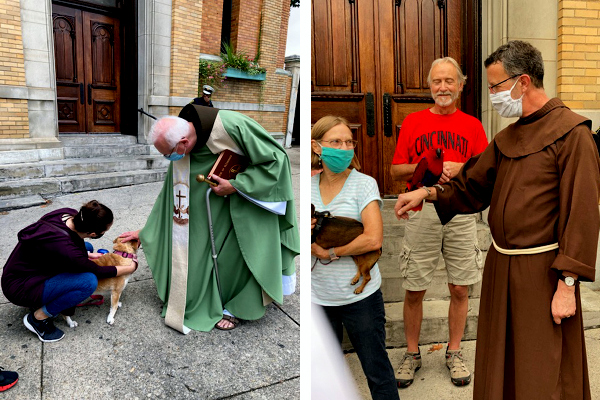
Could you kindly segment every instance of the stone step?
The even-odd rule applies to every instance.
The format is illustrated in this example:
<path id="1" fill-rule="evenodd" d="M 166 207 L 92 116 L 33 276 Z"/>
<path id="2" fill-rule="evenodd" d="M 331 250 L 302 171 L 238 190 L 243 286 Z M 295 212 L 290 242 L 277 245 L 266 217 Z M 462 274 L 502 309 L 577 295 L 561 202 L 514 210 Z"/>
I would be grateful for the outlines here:
<path id="1" fill-rule="evenodd" d="M 424 300 L 423 305 L 423 318 L 419 342 L 420 346 L 434 343 L 444 343 L 448 341 L 449 334 L 448 325 L 448 316 L 449 300 Z M 406 342 L 404 332 L 403 310 L 404 302 L 385 303 L 386 323 L 386 346 L 391 348 L 406 347 Z M 600 327 L 600 293 L 591 289 L 585 284 L 581 284 L 581 305 L 583 314 L 584 328 L 587 329 Z M 478 298 L 471 298 L 469 302 L 469 307 L 463 340 L 476 340 L 478 316 L 480 303 Z M 345 333 L 343 345 L 345 350 L 351 350 L 352 346 Z"/>
<path id="2" fill-rule="evenodd" d="M 51 160 L 59 160 L 64 158 L 64 150 L 61 146 L 60 148 L 30 149 L 12 150 L 0 151 L 0 165 L 24 163 L 30 163 Z"/>
<path id="3" fill-rule="evenodd" d="M 125 186 L 161 181 L 163 180 L 166 172 L 165 167 L 160 169 L 124 171 L 63 176 L 48 178 L 28 179 L 0 182 L 0 210 L 29 207 L 32 196 L 40 196 L 45 199 L 71 193 Z"/>
<path id="4" fill-rule="evenodd" d="M 145 170 L 89 174 L 78 176 L 60 177 L 62 193 L 73 193 L 92 190 L 96 190 L 155 182 L 164 180 L 166 170 Z"/>
<path id="5" fill-rule="evenodd" d="M 84 146 L 85 147 L 93 146 L 116 145 L 128 145 L 137 144 L 137 138 L 131 135 L 111 134 L 61 134 L 59 137 L 59 141 L 66 147 Z"/>
<path id="6" fill-rule="evenodd" d="M 94 173 L 100 173 L 122 171 L 130 171 L 146 169 L 166 169 L 170 162 L 159 155 L 141 155 L 133 158 L 129 157 L 93 158 L 69 159 L 31 163 L 12 164 L 0 165 L 0 181 L 27 179 L 33 179 L 85 174 Z"/>
<path id="7" fill-rule="evenodd" d="M 15 198 L 0 198 L 0 211 L 8 210 L 38 206 L 47 203 L 47 200 L 40 196 L 41 195 L 35 195 L 27 196 L 23 196 Z"/>
<path id="8" fill-rule="evenodd" d="M 423 317 L 419 342 L 420 345 L 432 343 L 446 342 L 449 336 L 448 323 L 448 314 L 449 300 L 425 300 L 423 303 Z M 385 303 L 386 324 L 385 322 L 386 336 L 386 348 L 405 347 L 406 343 L 404 331 L 403 310 L 404 302 Z M 463 340 L 471 340 L 476 339 L 477 323 L 477 318 L 479 310 L 479 299 L 469 299 L 469 307 Z M 352 345 L 349 340 L 345 331 L 342 346 L 344 350 L 348 350 L 352 349 Z"/>
<path id="9" fill-rule="evenodd" d="M 381 287 L 385 303 L 403 301 L 405 292 L 402 286 L 403 279 L 400 272 L 400 255 L 402 251 L 406 220 L 396 220 L 393 209 L 396 199 L 384 199 L 384 207 L 382 211 L 384 236 L 382 254 L 378 262 L 382 278 L 382 283 Z M 447 284 L 447 275 L 445 269 L 445 263 L 441 255 L 440 260 L 433 279 L 432 284 L 425 294 L 425 300 L 437 300 L 450 298 Z M 479 221 L 477 225 L 479 246 L 482 250 L 484 262 L 490 242 L 488 225 Z M 469 294 L 472 299 L 480 296 L 481 282 L 469 287 Z"/>
<path id="10" fill-rule="evenodd" d="M 404 279 L 399 272 L 382 274 L 381 289 L 385 303 L 398 302 L 403 301 L 405 296 L 405 290 L 402 286 Z M 436 270 L 432 282 L 431 287 L 425 292 L 424 300 L 442 300 L 449 299 L 450 295 L 448 287 L 447 275 L 445 271 Z M 481 282 L 469 286 L 468 294 L 470 298 L 479 298 L 481 294 Z"/>
<path id="11" fill-rule="evenodd" d="M 64 155 L 65 159 L 72 158 L 95 158 L 104 157 L 108 158 L 116 156 L 135 156 L 152 154 L 150 148 L 154 146 L 139 144 L 126 144 L 124 145 L 109 144 L 94 147 L 88 146 L 76 146 L 64 147 Z"/>

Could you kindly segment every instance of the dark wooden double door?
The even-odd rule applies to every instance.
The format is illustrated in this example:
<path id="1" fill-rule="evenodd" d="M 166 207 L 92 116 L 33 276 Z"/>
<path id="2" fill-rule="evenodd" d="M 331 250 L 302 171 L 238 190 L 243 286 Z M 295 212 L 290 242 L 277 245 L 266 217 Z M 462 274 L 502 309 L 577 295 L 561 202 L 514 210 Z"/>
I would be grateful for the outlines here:
<path id="1" fill-rule="evenodd" d="M 120 133 L 120 93 L 121 89 L 120 76 L 120 65 L 121 49 L 119 20 L 108 16 L 57 5 L 53 5 L 53 27 L 56 68 L 58 122 L 60 133 Z"/>
<path id="2" fill-rule="evenodd" d="M 385 196 L 399 193 L 403 187 L 401 183 L 392 181 L 389 171 L 402 121 L 408 114 L 433 106 L 427 77 L 432 61 L 439 57 L 450 56 L 457 60 L 468 79 L 461 98 L 460 107 L 467 113 L 480 117 L 480 105 L 481 76 L 478 11 L 478 0 L 312 0 L 311 122 L 315 122 L 324 115 L 340 115 L 347 119 L 359 144 L 356 151 L 364 173 L 373 176 L 378 182 L 380 190 Z"/>

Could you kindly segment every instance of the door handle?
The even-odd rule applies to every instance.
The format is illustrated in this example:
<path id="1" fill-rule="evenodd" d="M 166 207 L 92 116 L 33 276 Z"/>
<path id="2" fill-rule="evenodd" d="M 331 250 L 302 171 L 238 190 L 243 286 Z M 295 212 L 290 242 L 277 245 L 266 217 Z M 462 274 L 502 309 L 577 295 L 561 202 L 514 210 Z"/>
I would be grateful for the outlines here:
<path id="1" fill-rule="evenodd" d="M 391 137 L 393 133 L 392 125 L 391 98 L 389 93 L 384 93 L 383 98 L 383 124 L 384 136 Z"/>
<path id="2" fill-rule="evenodd" d="M 92 103 L 92 85 L 90 84 L 89 83 L 87 87 L 88 89 L 88 100 L 87 98 L 88 105 L 91 105 Z"/>
<path id="3" fill-rule="evenodd" d="M 371 137 L 375 136 L 375 119 L 374 98 L 373 93 L 367 91 L 366 96 L 366 112 L 367 132 L 367 136 Z"/>
<path id="4" fill-rule="evenodd" d="M 84 96 L 85 96 L 84 88 L 84 84 L 82 83 L 79 84 L 80 94 L 80 104 L 85 104 L 85 100 Z"/>

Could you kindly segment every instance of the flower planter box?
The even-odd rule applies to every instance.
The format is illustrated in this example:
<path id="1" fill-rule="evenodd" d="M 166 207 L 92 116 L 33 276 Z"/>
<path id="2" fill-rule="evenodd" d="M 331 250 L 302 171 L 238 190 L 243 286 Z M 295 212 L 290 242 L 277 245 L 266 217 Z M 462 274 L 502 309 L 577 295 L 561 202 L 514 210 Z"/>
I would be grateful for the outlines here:
<path id="1" fill-rule="evenodd" d="M 229 78 L 245 79 L 250 80 L 264 81 L 266 78 L 266 72 L 257 74 L 250 74 L 237 69 L 231 68 L 227 68 L 225 73 L 224 75 Z"/>

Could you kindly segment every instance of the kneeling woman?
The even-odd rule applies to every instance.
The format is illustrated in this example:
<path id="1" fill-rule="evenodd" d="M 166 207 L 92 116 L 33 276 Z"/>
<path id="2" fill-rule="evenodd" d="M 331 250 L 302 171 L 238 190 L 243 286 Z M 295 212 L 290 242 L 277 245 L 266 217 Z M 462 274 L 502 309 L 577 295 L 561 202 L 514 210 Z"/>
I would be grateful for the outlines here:
<path id="1" fill-rule="evenodd" d="M 54 326 L 52 319 L 58 314 L 73 315 L 75 306 L 90 296 L 97 287 L 98 279 L 113 277 L 134 272 L 136 265 L 100 267 L 89 259 L 84 240 L 85 238 L 98 239 L 110 228 L 113 222 L 113 214 L 109 208 L 93 200 L 82 206 L 80 210 L 65 208 L 53 211 L 45 215 L 38 221 L 21 230 L 18 234 L 19 241 L 4 267 L 1 282 L 3 292 L 7 299 L 17 305 L 31 308 L 31 312 L 24 317 L 25 326 L 37 335 L 42 342 L 54 342 L 64 338 L 64 332 Z M 89 258 L 97 258 L 101 254 L 90 254 Z"/>

